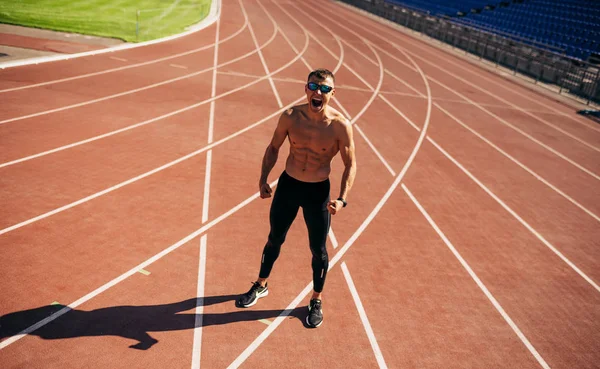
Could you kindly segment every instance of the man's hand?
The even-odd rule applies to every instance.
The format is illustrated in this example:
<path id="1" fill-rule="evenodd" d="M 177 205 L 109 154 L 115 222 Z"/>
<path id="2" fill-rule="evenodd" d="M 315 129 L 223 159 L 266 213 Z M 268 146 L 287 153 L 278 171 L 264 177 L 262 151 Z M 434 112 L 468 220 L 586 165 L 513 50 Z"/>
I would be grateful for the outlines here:
<path id="1" fill-rule="evenodd" d="M 272 191 L 272 190 L 269 184 L 267 183 L 262 183 L 264 184 L 259 184 L 259 187 L 260 197 L 263 199 L 271 197 Z"/>
<path id="2" fill-rule="evenodd" d="M 328 202 L 327 209 L 331 215 L 335 215 L 337 212 L 343 208 L 343 204 L 341 201 L 337 200 L 332 200 Z"/>

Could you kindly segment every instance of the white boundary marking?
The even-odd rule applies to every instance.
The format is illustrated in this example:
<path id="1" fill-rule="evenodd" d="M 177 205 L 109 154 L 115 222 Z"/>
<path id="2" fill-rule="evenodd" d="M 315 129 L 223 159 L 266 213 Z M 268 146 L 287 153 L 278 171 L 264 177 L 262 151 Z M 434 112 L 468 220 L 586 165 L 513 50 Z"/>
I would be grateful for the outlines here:
<path id="1" fill-rule="evenodd" d="M 435 102 L 435 106 L 465 128 L 496 150 L 523 169 L 535 178 L 543 183 L 588 214 L 598 221 L 600 221 L 600 217 L 589 210 L 546 180 L 538 174 L 526 166 L 494 144 L 482 135 L 448 112 Z M 399 110 L 381 94 L 378 96 L 384 101 L 418 131 L 420 130 L 408 117 Z"/>
<path id="2" fill-rule="evenodd" d="M 432 139 L 427 137 L 428 141 L 434 145 L 438 150 L 458 167 L 474 182 L 481 188 L 500 205 L 517 220 L 549 249 L 554 253 L 594 288 L 600 293 L 600 287 L 590 278 L 584 273 L 573 263 L 567 258 L 538 232 L 524 220 L 513 210 L 472 174 L 457 161 Z"/>
<path id="3" fill-rule="evenodd" d="M 523 219 L 497 196 L 487 187 L 457 161 L 432 139 L 428 135 L 427 140 L 431 142 L 438 150 L 458 167 L 473 181 L 519 222 L 546 246 L 578 274 L 594 287 L 600 293 L 600 287 L 557 249 L 538 232 Z M 420 130 L 411 120 L 380 94 L 379 96 L 400 115 L 414 128 L 418 131 Z M 565 194 L 564 197 L 568 200 L 572 200 L 572 202 L 590 215 L 597 219 L 595 215 L 577 203 Z M 533 172 L 529 173 L 553 189 L 555 188 Z M 449 116 L 470 130 L 468 127 L 448 113 Z M 528 168 L 514 160 L 523 170 Z M 487 142 L 484 137 L 477 134 L 473 131 L 478 137 Z M 557 193 L 563 195 L 557 188 Z M 436 107 L 440 108 L 437 104 L 433 103 Z M 494 149 L 496 147 L 490 143 Z M 502 154 L 504 152 L 498 149 Z M 509 159 L 512 158 L 506 154 Z M 440 109 L 444 112 L 446 110 Z"/>
<path id="4" fill-rule="evenodd" d="M 380 368 L 388 368 L 386 364 L 382 353 L 380 349 L 369 321 L 367 315 L 349 271 L 347 267 L 345 262 L 341 262 L 341 268 L 342 270 L 350 291 L 355 304 L 373 351 L 378 364 Z"/>
<path id="5" fill-rule="evenodd" d="M 393 177 L 394 176 L 396 175 L 394 171 L 388 163 L 379 152 L 372 143 L 366 136 L 357 124 L 355 124 L 355 127 L 360 134 L 369 146 L 384 165 Z"/>
<path id="6" fill-rule="evenodd" d="M 496 150 L 512 161 L 531 175 L 562 196 L 576 206 L 585 212 L 596 220 L 600 222 L 600 217 L 599 217 L 562 191 L 550 183 L 542 177 L 532 170 L 494 144 L 486 138 L 444 109 L 436 103 L 433 104 L 440 110 L 476 136 Z"/>
<path id="7" fill-rule="evenodd" d="M 600 176 L 599 176 L 551 147 L 538 140 L 532 136 L 486 109 L 470 99 L 451 88 L 445 85 L 432 77 L 428 76 L 427 78 L 474 105 L 503 124 L 514 130 L 559 157 L 591 176 L 600 181 Z M 376 33 L 362 26 L 358 25 L 356 26 L 358 27 L 382 40 L 386 42 L 397 50 L 401 50 L 411 54 L 431 65 L 439 69 L 441 69 L 433 63 L 421 57 L 389 40 L 385 39 Z M 396 57 L 375 43 L 374 46 L 400 63 L 414 70 L 412 66 Z M 353 33 L 357 33 L 340 24 L 337 25 Z M 331 14 L 331 12 L 325 11 Z M 339 16 L 336 13 L 335 16 Z"/>
<path id="8" fill-rule="evenodd" d="M 164 42 L 187 36 L 206 28 L 215 22 L 220 17 L 221 5 L 221 0 L 211 0 L 211 7 L 207 16 L 197 24 L 189 28 L 186 32 L 158 39 L 134 44 L 124 44 L 104 49 L 74 54 L 40 57 L 23 60 L 19 60 L 5 63 L 0 63 L 0 69 L 51 62 L 55 61 L 66 60 L 88 56 L 102 54 L 122 50 L 135 48 Z"/>
<path id="9" fill-rule="evenodd" d="M 164 61 L 169 60 L 203 51 L 214 47 L 216 45 L 210 44 L 198 48 L 160 58 L 138 63 L 133 64 L 121 67 L 113 68 L 85 74 L 54 80 L 17 87 L 0 90 L 0 93 L 8 92 L 38 87 L 52 84 L 56 84 L 79 79 L 110 73 L 148 65 L 158 63 Z M 246 17 L 243 24 L 236 32 L 221 40 L 220 43 L 224 43 L 236 37 L 247 28 L 248 20 Z M 114 57 L 109 57 L 113 59 L 121 59 Z M 126 60 L 122 59 L 120 60 L 124 61 Z"/>
<path id="10" fill-rule="evenodd" d="M 551 110 L 557 115 L 561 115 L 574 121 L 574 122 L 596 131 L 600 132 L 600 128 L 595 127 L 577 119 L 577 117 L 559 110 L 551 106 L 520 93 L 512 88 L 514 88 L 511 81 L 504 81 L 512 86 L 506 86 L 490 78 L 488 78 L 472 69 L 469 69 L 454 62 L 446 55 L 448 51 L 437 46 L 429 45 L 433 50 L 423 47 L 415 37 L 408 34 L 406 28 L 373 14 L 341 2 L 336 2 L 350 10 L 353 14 L 354 18 L 364 22 L 360 15 L 366 16 L 380 25 L 382 30 L 389 35 L 393 36 L 399 41 L 403 43 L 407 43 L 437 58 L 443 57 L 444 61 L 476 75 L 476 76 L 512 92 L 545 108 Z M 398 34 L 394 33 L 392 29 L 402 32 L 406 37 L 401 37 Z M 526 87 L 522 86 L 525 89 L 535 94 L 536 92 Z M 505 73 L 497 69 L 498 74 L 502 75 Z M 541 110 L 539 113 L 552 114 Z M 552 98 L 543 96 L 547 100 L 552 100 Z"/>
<path id="11" fill-rule="evenodd" d="M 542 367 L 548 369 L 550 368 L 541 356 L 504 310 L 497 300 L 493 296 L 484 284 L 475 273 L 448 239 L 426 211 L 403 183 L 402 188 L 439 236 L 471 277 L 496 309 L 535 358 Z"/>
<path id="12" fill-rule="evenodd" d="M 207 234 L 203 234 L 200 241 L 199 260 L 199 265 L 197 285 L 197 294 L 198 304 L 196 308 L 196 314 L 192 347 L 192 358 L 191 369 L 200 369 L 201 363 L 201 358 L 203 314 L 204 292 L 206 263 L 207 245 Z M 210 189 L 210 185 L 212 162 L 212 149 L 207 151 L 202 212 L 202 224 L 205 224 L 208 219 L 209 209 Z M 220 33 L 220 20 L 217 20 L 215 36 L 215 44 L 213 62 L 214 69 L 213 70 L 211 92 L 211 98 L 216 95 L 217 70 L 218 62 L 218 49 Z M 208 145 L 213 142 L 215 102 L 213 99 L 210 104 L 208 135 Z"/>
<path id="13" fill-rule="evenodd" d="M 270 75 L 269 69 L 262 53 L 259 48 L 259 44 L 253 29 L 251 22 L 250 21 L 248 27 L 252 38 L 255 45 L 257 49 L 258 53 L 260 59 L 266 75 Z M 268 78 L 268 79 L 276 99 L 279 107 L 282 107 L 283 105 L 275 85 L 271 77 Z M 246 15 L 246 11 L 244 6 L 242 0 L 238 0 L 243 11 Z M 274 23 L 275 28 L 279 31 L 279 26 Z"/>
<path id="14" fill-rule="evenodd" d="M 6 228 L 0 230 L 0 235 L 4 234 L 27 225 L 43 219 L 99 197 L 158 172 L 168 168 L 213 148 L 261 124 L 281 113 L 281 108 L 268 116 L 230 135 L 224 138 L 186 155 L 152 170 L 96 193 L 48 212 Z M 287 105 L 288 107 L 306 98 L 302 97 Z"/>
<path id="15" fill-rule="evenodd" d="M 202 331 L 204 307 L 204 286 L 206 267 L 207 234 L 202 234 L 200 241 L 199 266 L 198 274 L 197 293 L 197 305 L 195 311 L 195 320 L 193 340 L 191 369 L 200 369 L 201 365 L 201 353 Z"/>
<path id="16" fill-rule="evenodd" d="M 3 349 L 21 339 L 30 333 L 42 327 L 68 312 L 121 282 L 138 272 L 138 270 L 143 269 L 165 256 L 179 248 L 186 243 L 201 235 L 251 202 L 259 197 L 259 193 L 257 192 L 234 207 L 200 228 L 169 247 L 117 277 L 65 307 L 42 320 L 34 324 L 15 335 L 1 342 L 0 343 L 0 350 Z M 271 183 L 271 187 L 277 186 L 277 180 Z"/>
<path id="17" fill-rule="evenodd" d="M 16 121 L 22 120 L 39 116 L 58 112 L 71 109 L 89 105 L 100 102 L 140 92 L 179 81 L 188 79 L 210 71 L 214 71 L 215 68 L 222 67 L 244 59 L 256 53 L 258 51 L 252 51 L 216 66 L 211 67 L 166 80 L 134 89 L 121 92 L 77 103 L 26 115 L 11 118 L 0 121 L 0 124 L 4 124 Z M 264 44 L 260 46 L 259 50 L 268 46 L 275 38 L 277 34 L 277 27 L 273 24 L 273 33 L 268 41 Z M 268 73 L 267 77 L 271 75 Z"/>
<path id="18" fill-rule="evenodd" d="M 332 245 L 335 250 L 338 246 L 339 245 L 336 237 L 333 231 L 333 228 L 330 226 L 329 234 L 328 235 L 332 244 Z"/>
<path id="19" fill-rule="evenodd" d="M 87 139 L 36 154 L 0 164 L 0 168 L 29 160 L 57 152 L 98 140 L 154 122 L 172 116 L 179 114 L 218 99 L 222 98 L 251 86 L 269 77 L 267 76 L 263 76 L 258 79 L 209 99 L 204 100 L 172 112 L 132 125 L 113 131 Z M 275 74 L 292 64 L 301 57 L 308 47 L 309 41 L 307 36 L 303 50 L 290 61 L 283 66 L 272 72 L 271 75 Z M 239 58 L 240 59 L 249 54 L 247 54 Z M 223 63 L 222 66 L 227 63 Z"/>

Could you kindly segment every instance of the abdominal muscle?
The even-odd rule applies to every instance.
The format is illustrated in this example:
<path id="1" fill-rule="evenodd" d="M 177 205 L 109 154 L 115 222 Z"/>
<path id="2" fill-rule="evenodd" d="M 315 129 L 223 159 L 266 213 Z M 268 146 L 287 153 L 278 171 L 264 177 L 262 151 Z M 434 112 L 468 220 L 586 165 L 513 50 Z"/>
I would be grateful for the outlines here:
<path id="1" fill-rule="evenodd" d="M 320 182 L 326 180 L 329 176 L 331 169 L 330 165 L 332 157 L 331 153 L 323 154 L 319 154 L 309 149 L 305 148 L 300 149 L 292 147 L 286 162 L 286 171 L 288 175 L 300 181 L 307 182 Z"/>

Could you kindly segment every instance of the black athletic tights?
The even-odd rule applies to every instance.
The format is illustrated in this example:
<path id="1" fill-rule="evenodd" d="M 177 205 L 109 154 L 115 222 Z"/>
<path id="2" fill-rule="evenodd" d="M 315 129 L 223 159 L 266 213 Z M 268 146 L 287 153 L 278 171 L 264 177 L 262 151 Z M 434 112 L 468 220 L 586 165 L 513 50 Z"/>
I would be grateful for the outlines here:
<path id="1" fill-rule="evenodd" d="M 268 279 L 274 263 L 279 255 L 281 247 L 285 240 L 288 231 L 297 214 L 299 207 L 303 207 L 303 214 L 308 230 L 310 248 L 312 253 L 312 263 L 314 290 L 318 292 L 322 292 L 328 267 L 329 260 L 326 248 L 326 241 L 330 225 L 330 215 L 326 208 L 329 200 L 330 186 L 329 179 L 321 182 L 314 183 L 298 181 L 290 176 L 284 171 L 280 177 L 270 209 L 270 232 L 263 252 L 259 277 Z"/>

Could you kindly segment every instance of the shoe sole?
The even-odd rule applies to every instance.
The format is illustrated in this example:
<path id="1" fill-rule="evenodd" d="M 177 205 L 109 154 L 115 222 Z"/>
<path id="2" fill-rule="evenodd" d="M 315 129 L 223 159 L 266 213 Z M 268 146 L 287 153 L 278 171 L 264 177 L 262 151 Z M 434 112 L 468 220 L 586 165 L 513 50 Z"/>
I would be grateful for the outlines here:
<path id="1" fill-rule="evenodd" d="M 259 298 L 266 297 L 269 293 L 268 288 L 267 290 L 259 294 L 257 294 L 255 299 L 250 303 L 246 305 L 240 305 L 240 306 L 245 308 L 250 307 L 256 304 Z"/>

